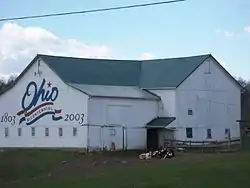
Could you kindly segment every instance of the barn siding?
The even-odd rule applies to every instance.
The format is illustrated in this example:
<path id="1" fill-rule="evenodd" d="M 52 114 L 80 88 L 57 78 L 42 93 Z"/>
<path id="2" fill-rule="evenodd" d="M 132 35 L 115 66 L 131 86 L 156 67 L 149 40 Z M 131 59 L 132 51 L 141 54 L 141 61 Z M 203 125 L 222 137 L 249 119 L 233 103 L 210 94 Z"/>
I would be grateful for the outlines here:
<path id="1" fill-rule="evenodd" d="M 41 62 L 40 66 L 41 76 L 35 76 L 33 72 L 37 72 L 38 63 L 35 63 L 17 83 L 13 88 L 9 90 L 0 97 L 0 147 L 86 147 L 87 143 L 87 135 L 86 128 L 81 126 L 81 124 L 87 123 L 87 104 L 88 96 L 68 86 L 62 82 L 44 62 Z M 52 87 L 57 87 L 59 91 L 58 97 L 54 102 L 54 109 L 62 110 L 61 113 L 62 119 L 58 121 L 52 121 L 52 114 L 44 116 L 33 124 L 27 126 L 24 122 L 19 124 L 20 117 L 16 114 L 21 108 L 21 101 L 29 82 L 35 81 L 39 87 L 44 78 L 52 84 L 50 88 L 46 85 L 44 87 L 46 92 L 48 89 L 50 92 Z M 72 121 L 65 121 L 66 117 L 71 114 L 84 114 L 83 122 L 77 121 L 75 119 Z M 7 112 L 9 116 L 15 117 L 15 125 L 11 122 L 4 122 L 4 116 Z M 35 127 L 35 136 L 31 136 L 31 127 Z M 73 127 L 77 127 L 77 136 L 73 136 Z M 59 128 L 63 128 L 63 136 L 59 138 Z M 45 137 L 45 128 L 49 128 L 49 136 Z M 8 128 L 9 132 L 8 137 L 5 137 L 5 128 Z M 32 95 L 27 98 L 26 106 L 31 100 Z M 30 93 L 34 94 L 34 87 L 31 86 Z M 18 136 L 18 128 L 21 128 L 21 136 Z M 37 105 L 41 104 L 41 98 L 39 98 Z"/>
<path id="2" fill-rule="evenodd" d="M 206 61 L 177 88 L 176 99 L 177 124 L 178 129 L 178 133 L 177 137 L 180 139 L 186 139 L 186 127 L 193 127 L 193 140 L 211 140 L 206 138 L 206 130 L 211 127 L 212 130 L 212 140 L 224 140 L 225 138 L 225 129 L 230 127 L 231 133 L 231 137 L 240 137 L 239 127 L 236 122 L 241 116 L 241 92 L 239 87 L 213 59 L 211 59 Z M 193 115 L 188 115 L 188 109 L 193 110 Z"/>
<path id="3" fill-rule="evenodd" d="M 89 109 L 88 109 L 90 129 L 89 141 L 90 147 L 94 147 L 109 146 L 112 141 L 116 142 L 116 146 L 121 149 L 123 141 L 121 137 L 122 135 L 120 125 L 126 128 L 124 136 L 126 137 L 124 141 L 125 145 L 128 149 L 140 149 L 146 147 L 146 130 L 144 127 L 148 122 L 157 116 L 158 112 L 158 101 L 151 101 L 135 99 L 125 99 L 103 98 L 90 98 L 89 101 Z M 111 128 L 103 128 L 101 135 L 101 133 L 99 125 L 105 125 L 115 125 L 116 131 L 119 136 L 110 138 L 108 129 L 113 129 Z"/>

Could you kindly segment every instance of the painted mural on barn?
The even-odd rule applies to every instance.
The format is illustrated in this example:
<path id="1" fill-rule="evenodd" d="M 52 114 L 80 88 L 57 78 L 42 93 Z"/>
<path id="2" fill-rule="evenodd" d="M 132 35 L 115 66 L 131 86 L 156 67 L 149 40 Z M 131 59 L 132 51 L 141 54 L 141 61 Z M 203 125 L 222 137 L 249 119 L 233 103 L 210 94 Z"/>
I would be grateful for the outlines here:
<path id="1" fill-rule="evenodd" d="M 74 114 L 70 113 L 63 114 L 63 109 L 55 104 L 60 94 L 59 88 L 54 86 L 50 81 L 48 81 L 44 78 L 40 84 L 34 81 L 30 81 L 27 85 L 22 96 L 20 100 L 20 108 L 15 115 L 11 115 L 6 111 L 1 117 L 0 122 L 12 125 L 28 125 L 26 126 L 32 125 L 46 116 L 51 116 L 51 121 L 60 121 L 77 122 L 81 125 L 84 121 L 84 113 L 78 113 Z"/>
<path id="2" fill-rule="evenodd" d="M 21 110 L 16 114 L 20 117 L 19 124 L 26 123 L 26 125 L 30 125 L 34 123 L 45 116 L 51 115 L 53 121 L 58 121 L 62 119 L 61 113 L 62 109 L 59 109 L 55 108 L 54 103 L 57 99 L 59 94 L 59 90 L 57 87 L 53 87 L 51 82 L 47 82 L 44 78 L 41 83 L 40 86 L 35 82 L 33 81 L 29 82 L 26 88 L 23 96 L 21 100 Z"/>

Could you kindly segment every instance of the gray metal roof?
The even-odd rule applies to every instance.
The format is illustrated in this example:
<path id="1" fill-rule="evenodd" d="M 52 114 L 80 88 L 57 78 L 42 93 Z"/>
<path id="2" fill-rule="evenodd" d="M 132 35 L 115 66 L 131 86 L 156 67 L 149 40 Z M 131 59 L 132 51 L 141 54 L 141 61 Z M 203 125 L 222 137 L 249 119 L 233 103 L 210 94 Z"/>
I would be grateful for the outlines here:
<path id="1" fill-rule="evenodd" d="M 122 98 L 140 99 L 155 100 L 159 100 L 161 99 L 157 96 L 145 90 L 143 90 L 136 86 L 115 86 L 95 85 L 90 85 L 82 84 L 68 83 L 68 85 L 72 86 L 72 87 L 81 91 L 91 96 L 98 97 L 103 97 Z"/>
<path id="2" fill-rule="evenodd" d="M 192 72 L 209 57 L 209 55 L 203 55 L 199 56 L 187 57 L 177 58 L 165 59 L 151 60 L 145 61 L 141 63 L 141 74 L 140 87 L 145 88 L 169 87 L 176 87 L 182 83 Z"/>
<path id="3" fill-rule="evenodd" d="M 187 57 L 177 58 L 164 59 L 141 61 L 119 60 L 91 59 L 79 58 L 65 57 L 41 55 L 37 55 L 46 63 L 67 83 L 71 83 L 95 85 L 104 85 L 127 86 L 138 86 L 142 88 L 172 87 L 176 87 L 188 77 L 204 60 L 211 55 L 204 55 Z"/>
<path id="4" fill-rule="evenodd" d="M 42 55 L 38 55 L 44 62 L 50 66 L 58 76 L 66 82 L 73 83 L 95 85 L 106 85 L 129 86 L 137 86 L 139 81 L 139 75 L 140 63 L 136 61 L 120 60 L 91 59 L 79 58 L 66 57 L 62 57 Z"/>
<path id="5" fill-rule="evenodd" d="M 166 127 L 174 121 L 176 120 L 176 117 L 157 117 L 155 118 L 149 122 L 147 123 L 146 127 L 155 128 L 164 128 Z"/>

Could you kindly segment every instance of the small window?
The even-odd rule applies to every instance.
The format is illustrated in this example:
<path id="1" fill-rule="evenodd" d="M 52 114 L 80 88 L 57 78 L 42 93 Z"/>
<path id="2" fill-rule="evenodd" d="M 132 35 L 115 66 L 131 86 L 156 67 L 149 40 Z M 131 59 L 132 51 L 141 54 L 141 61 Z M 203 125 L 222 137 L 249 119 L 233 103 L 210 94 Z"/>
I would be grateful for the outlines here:
<path id="1" fill-rule="evenodd" d="M 116 129 L 114 128 L 112 128 L 108 131 L 110 132 L 110 136 L 115 136 L 116 134 Z"/>
<path id="2" fill-rule="evenodd" d="M 31 127 L 31 136 L 35 136 L 35 127 Z"/>
<path id="3" fill-rule="evenodd" d="M 205 64 L 206 66 L 204 73 L 205 74 L 211 74 L 211 62 L 209 59 L 208 62 Z"/>
<path id="4" fill-rule="evenodd" d="M 207 139 L 212 139 L 212 134 L 211 129 L 207 129 Z"/>
<path id="5" fill-rule="evenodd" d="M 73 129 L 73 136 L 77 136 L 77 128 L 75 126 Z"/>
<path id="6" fill-rule="evenodd" d="M 63 128 L 59 128 L 59 137 L 62 137 L 63 135 Z"/>
<path id="7" fill-rule="evenodd" d="M 192 130 L 194 129 L 190 128 L 186 128 L 186 137 L 189 138 L 193 138 L 193 131 Z"/>
<path id="8" fill-rule="evenodd" d="M 231 137 L 230 133 L 230 129 L 226 128 L 225 130 L 225 134 L 226 138 L 230 138 Z"/>
<path id="9" fill-rule="evenodd" d="M 193 115 L 193 110 L 192 109 L 188 109 L 188 115 Z"/>
<path id="10" fill-rule="evenodd" d="M 49 135 L 49 128 L 45 128 L 45 136 L 48 137 Z"/>
<path id="11" fill-rule="evenodd" d="M 7 128 L 5 128 L 5 137 L 8 137 L 9 135 L 9 129 Z"/>
<path id="12" fill-rule="evenodd" d="M 18 128 L 18 136 L 21 136 L 22 134 L 22 128 Z"/>

